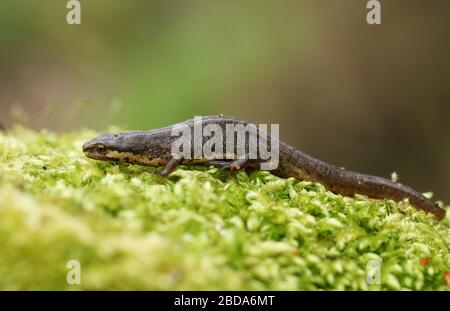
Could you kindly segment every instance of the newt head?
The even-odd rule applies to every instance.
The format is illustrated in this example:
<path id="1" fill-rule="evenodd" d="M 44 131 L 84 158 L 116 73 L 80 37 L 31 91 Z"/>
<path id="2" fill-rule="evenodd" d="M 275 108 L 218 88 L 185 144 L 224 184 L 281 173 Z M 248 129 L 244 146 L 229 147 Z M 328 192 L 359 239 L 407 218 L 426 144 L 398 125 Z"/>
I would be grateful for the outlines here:
<path id="1" fill-rule="evenodd" d="M 165 165 L 170 158 L 170 149 L 166 148 L 161 142 L 159 135 L 148 132 L 142 132 L 127 132 L 116 134 L 105 134 L 97 137 L 87 142 L 83 146 L 83 152 L 88 158 L 96 160 L 138 164 L 142 165 L 153 166 Z"/>

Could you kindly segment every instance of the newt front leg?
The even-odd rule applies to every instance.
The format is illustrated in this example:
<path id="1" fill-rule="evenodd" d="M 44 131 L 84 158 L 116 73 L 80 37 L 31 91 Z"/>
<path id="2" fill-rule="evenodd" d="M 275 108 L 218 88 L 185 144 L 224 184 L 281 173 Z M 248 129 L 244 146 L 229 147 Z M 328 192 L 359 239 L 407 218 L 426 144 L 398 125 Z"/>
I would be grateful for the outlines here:
<path id="1" fill-rule="evenodd" d="M 171 158 L 167 163 L 162 171 L 158 173 L 161 176 L 166 177 L 171 174 L 182 161 L 181 159 L 177 159 Z"/>

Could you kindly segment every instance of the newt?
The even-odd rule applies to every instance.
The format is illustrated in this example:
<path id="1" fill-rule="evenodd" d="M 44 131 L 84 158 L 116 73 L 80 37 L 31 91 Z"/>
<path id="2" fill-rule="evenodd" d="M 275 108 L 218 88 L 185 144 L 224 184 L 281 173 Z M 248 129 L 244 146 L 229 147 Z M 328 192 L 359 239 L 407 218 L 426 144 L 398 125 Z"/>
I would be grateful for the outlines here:
<path id="1" fill-rule="evenodd" d="M 102 161 L 108 161 L 151 166 L 165 166 L 159 175 L 168 176 L 179 165 L 204 165 L 218 167 L 232 171 L 243 169 L 260 169 L 263 160 L 259 158 L 238 157 L 235 147 L 233 157 L 206 157 L 198 159 L 174 158 L 172 151 L 172 145 L 179 138 L 171 132 L 175 126 L 186 126 L 192 129 L 196 123 L 195 118 L 167 127 L 146 131 L 134 131 L 115 134 L 105 134 L 86 142 L 83 146 L 83 152 L 89 158 Z M 328 191 L 345 196 L 353 196 L 358 193 L 374 199 L 391 199 L 397 202 L 406 199 L 416 208 L 432 214 L 439 220 L 444 219 L 446 211 L 421 193 L 406 185 L 385 178 L 363 174 L 344 169 L 317 159 L 290 145 L 278 140 L 278 167 L 271 171 L 274 175 L 284 178 L 293 177 L 297 179 L 321 183 Z M 235 118 L 220 115 L 201 118 L 202 125 L 217 124 L 226 134 L 226 124 L 247 126 L 251 123 Z M 269 142 L 276 139 L 267 133 L 257 132 L 262 135 L 266 135 Z M 208 139 L 204 136 L 203 143 Z M 245 150 L 248 151 L 248 142 Z"/>

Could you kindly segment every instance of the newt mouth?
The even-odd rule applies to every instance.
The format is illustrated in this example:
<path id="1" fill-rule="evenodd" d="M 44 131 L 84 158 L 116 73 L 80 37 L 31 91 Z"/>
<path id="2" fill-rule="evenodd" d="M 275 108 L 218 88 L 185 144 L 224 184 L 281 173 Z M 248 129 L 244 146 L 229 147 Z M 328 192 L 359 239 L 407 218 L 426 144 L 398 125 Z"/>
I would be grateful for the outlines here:
<path id="1" fill-rule="evenodd" d="M 111 149 L 102 144 L 94 142 L 88 142 L 83 145 L 83 151 L 86 156 L 91 159 L 102 161 L 136 164 L 148 166 L 162 166 L 167 165 L 168 159 L 162 158 L 150 158 L 149 156 L 142 154 L 134 154 L 130 152 L 123 152 Z"/>

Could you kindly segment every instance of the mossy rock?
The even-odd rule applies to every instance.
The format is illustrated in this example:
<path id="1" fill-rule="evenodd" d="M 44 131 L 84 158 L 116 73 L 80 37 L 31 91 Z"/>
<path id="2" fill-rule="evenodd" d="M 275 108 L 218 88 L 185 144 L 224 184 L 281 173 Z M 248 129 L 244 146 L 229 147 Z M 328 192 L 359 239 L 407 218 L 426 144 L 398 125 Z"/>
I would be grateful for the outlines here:
<path id="1" fill-rule="evenodd" d="M 441 222 L 403 202 L 397 204 L 389 200 L 371 200 L 364 196 L 344 197 L 326 191 L 322 185 L 275 177 L 268 172 L 238 173 L 229 181 L 226 173 L 215 168 L 179 168 L 168 179 L 152 174 L 153 168 L 97 162 L 85 158 L 81 151 L 82 143 L 98 134 L 92 131 L 58 134 L 47 131 L 36 132 L 22 127 L 16 127 L 0 135 L 0 290 L 26 289 L 47 290 L 82 289 L 217 290 L 303 290 L 326 289 L 373 290 L 449 290 L 444 278 L 450 269 L 450 222 L 449 215 Z M 70 285 L 67 281 L 71 259 L 80 262 L 81 284 Z M 379 264 L 380 282 L 367 282 L 374 262 Z"/>

